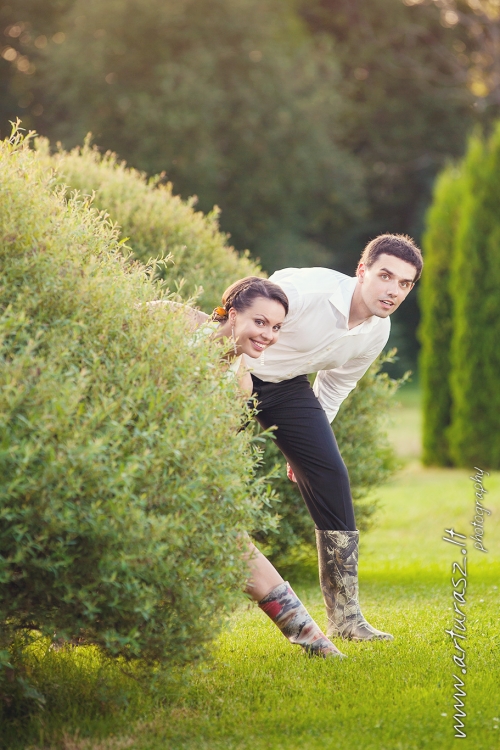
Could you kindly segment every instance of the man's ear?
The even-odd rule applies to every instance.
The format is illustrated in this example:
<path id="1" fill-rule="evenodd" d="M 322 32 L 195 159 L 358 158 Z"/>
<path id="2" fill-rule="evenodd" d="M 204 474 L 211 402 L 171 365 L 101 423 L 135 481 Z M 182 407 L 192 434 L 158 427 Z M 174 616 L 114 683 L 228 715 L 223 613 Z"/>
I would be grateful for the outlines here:
<path id="1" fill-rule="evenodd" d="M 364 278 L 366 268 L 364 263 L 360 261 L 357 268 L 356 274 L 360 282 L 362 283 Z"/>

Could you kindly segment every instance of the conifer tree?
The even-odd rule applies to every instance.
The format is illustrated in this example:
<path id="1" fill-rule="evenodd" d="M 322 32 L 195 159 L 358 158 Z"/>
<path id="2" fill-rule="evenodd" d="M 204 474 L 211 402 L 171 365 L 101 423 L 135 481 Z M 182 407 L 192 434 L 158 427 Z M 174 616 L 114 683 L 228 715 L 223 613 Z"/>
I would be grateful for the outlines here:
<path id="1" fill-rule="evenodd" d="M 450 289 L 453 300 L 453 331 L 451 351 L 451 388 L 452 406 L 451 425 L 448 432 L 451 456 L 455 465 L 471 468 L 475 465 L 481 468 L 500 468 L 500 433 L 498 427 L 498 415 L 500 411 L 500 392 L 498 386 L 500 367 L 500 294 L 500 122 L 487 143 L 477 136 L 471 140 L 464 164 L 464 194 L 461 203 Z"/>
<path id="2" fill-rule="evenodd" d="M 422 317 L 419 334 L 422 346 L 420 360 L 420 372 L 423 400 L 423 462 L 428 465 L 449 465 L 450 461 L 446 431 L 450 423 L 451 401 L 449 381 L 450 369 L 450 350 L 452 334 L 452 302 L 449 288 L 457 221 L 460 207 L 463 182 L 459 169 L 450 165 L 441 173 L 435 185 L 434 200 L 427 217 L 427 228 L 423 238 L 425 269 L 420 288 L 420 304 Z"/>

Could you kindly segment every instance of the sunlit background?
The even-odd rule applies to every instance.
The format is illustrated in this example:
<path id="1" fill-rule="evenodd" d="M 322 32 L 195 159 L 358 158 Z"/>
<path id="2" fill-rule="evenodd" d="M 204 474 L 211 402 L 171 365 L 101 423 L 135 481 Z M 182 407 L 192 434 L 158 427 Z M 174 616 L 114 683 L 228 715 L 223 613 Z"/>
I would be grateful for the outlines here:
<path id="1" fill-rule="evenodd" d="M 500 111 L 499 0 L 44 0 L 0 1 L 0 137 L 10 134 L 10 121 L 20 116 L 24 126 L 68 147 L 81 143 L 89 130 L 99 148 L 113 150 L 128 163 L 150 174 L 163 173 L 182 197 L 195 195 L 203 212 L 219 205 L 221 226 L 238 250 L 248 248 L 268 272 L 287 265 L 325 265 L 352 274 L 364 242 L 382 231 L 405 232 L 420 240 L 435 177 L 449 159 L 463 155 L 468 135 L 478 123 L 487 130 Z M 418 308 L 416 294 L 397 312 L 391 342 L 399 347 L 399 372 L 416 367 Z"/>

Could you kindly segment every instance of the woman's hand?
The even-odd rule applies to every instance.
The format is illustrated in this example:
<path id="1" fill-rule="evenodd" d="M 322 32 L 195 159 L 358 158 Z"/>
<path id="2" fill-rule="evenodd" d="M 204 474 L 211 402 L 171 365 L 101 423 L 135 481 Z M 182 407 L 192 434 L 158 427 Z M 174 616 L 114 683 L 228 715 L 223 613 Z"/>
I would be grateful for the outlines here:
<path id="1" fill-rule="evenodd" d="M 253 383 L 249 372 L 245 370 L 244 364 L 240 364 L 238 375 L 238 385 L 240 390 L 247 400 L 251 397 L 253 389 Z"/>
<path id="2" fill-rule="evenodd" d="M 287 476 L 289 479 L 291 481 L 296 483 L 298 481 L 297 480 L 293 471 L 289 463 L 287 461 Z"/>

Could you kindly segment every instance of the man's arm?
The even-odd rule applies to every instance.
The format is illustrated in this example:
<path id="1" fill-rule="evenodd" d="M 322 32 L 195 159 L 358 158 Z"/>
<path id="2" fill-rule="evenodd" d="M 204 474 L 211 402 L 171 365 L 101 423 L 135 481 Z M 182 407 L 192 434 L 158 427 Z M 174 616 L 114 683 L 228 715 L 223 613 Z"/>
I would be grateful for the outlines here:
<path id="1" fill-rule="evenodd" d="M 330 424 L 337 414 L 341 404 L 353 389 L 369 367 L 379 355 L 387 342 L 386 339 L 382 344 L 361 356 L 351 360 L 343 366 L 330 370 L 319 371 L 313 387 L 314 391 L 327 415 Z M 293 483 L 297 481 L 289 463 L 287 461 L 287 476 Z"/>
<path id="2" fill-rule="evenodd" d="M 330 423 L 334 420 L 342 403 L 347 397 L 370 366 L 384 349 L 385 342 L 375 348 L 349 361 L 343 366 L 330 370 L 319 371 L 313 386 L 314 392 L 326 413 Z"/>

